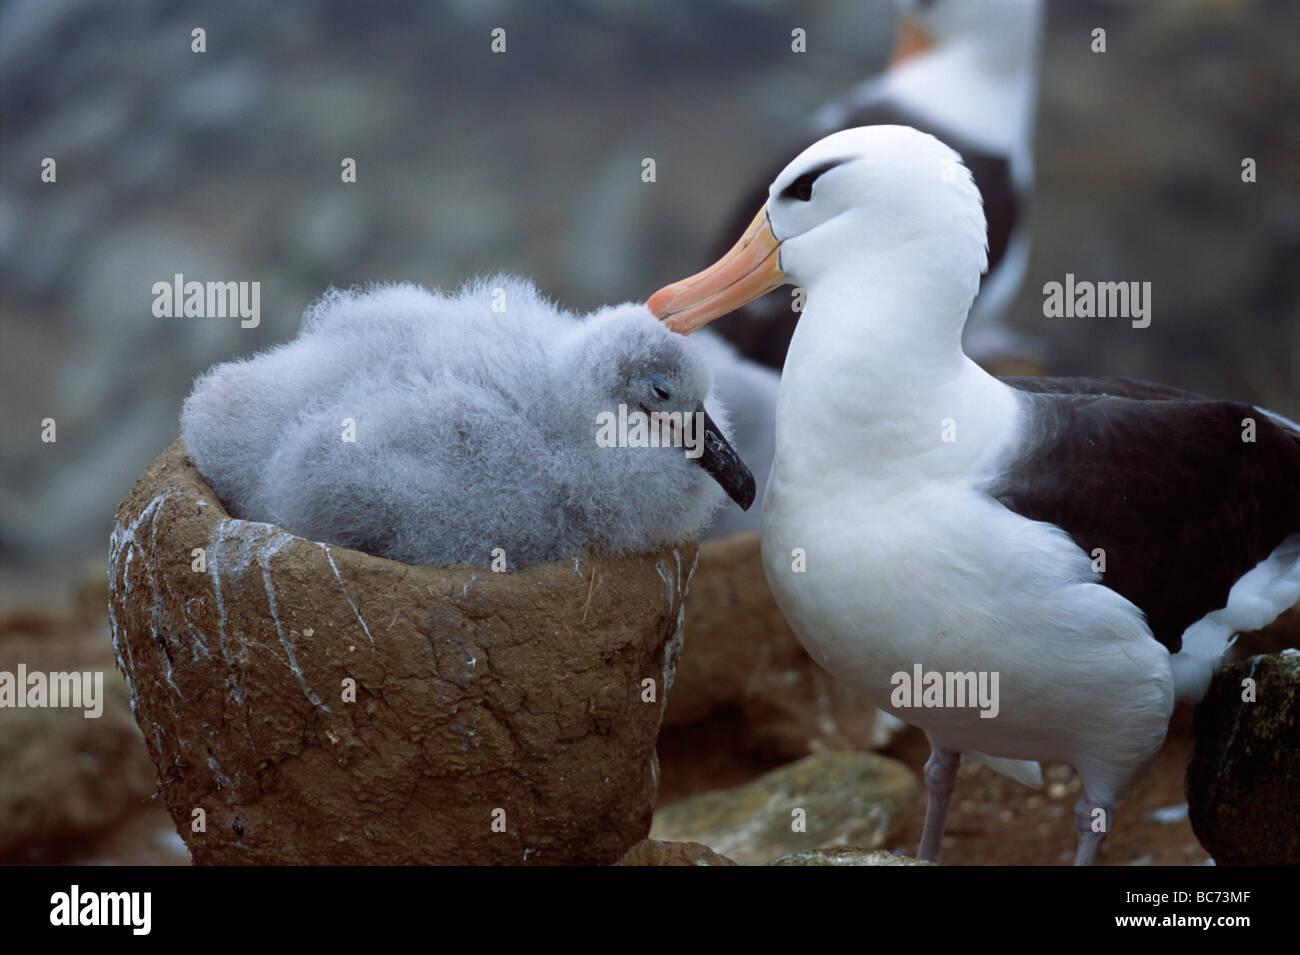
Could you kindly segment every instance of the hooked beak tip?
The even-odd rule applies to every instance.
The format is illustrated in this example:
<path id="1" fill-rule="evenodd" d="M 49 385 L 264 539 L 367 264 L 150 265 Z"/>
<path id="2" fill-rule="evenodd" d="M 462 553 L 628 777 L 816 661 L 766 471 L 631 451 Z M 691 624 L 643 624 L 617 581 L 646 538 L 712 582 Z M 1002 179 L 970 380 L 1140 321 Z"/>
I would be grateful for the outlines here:
<path id="1" fill-rule="evenodd" d="M 646 306 L 655 317 L 671 324 L 673 312 L 672 304 L 679 290 L 677 282 L 655 292 L 646 302 Z"/>
<path id="2" fill-rule="evenodd" d="M 737 504 L 741 507 L 742 511 L 748 511 L 752 505 L 754 501 L 756 493 L 756 486 L 751 473 L 740 492 L 739 496 L 735 499 Z"/>

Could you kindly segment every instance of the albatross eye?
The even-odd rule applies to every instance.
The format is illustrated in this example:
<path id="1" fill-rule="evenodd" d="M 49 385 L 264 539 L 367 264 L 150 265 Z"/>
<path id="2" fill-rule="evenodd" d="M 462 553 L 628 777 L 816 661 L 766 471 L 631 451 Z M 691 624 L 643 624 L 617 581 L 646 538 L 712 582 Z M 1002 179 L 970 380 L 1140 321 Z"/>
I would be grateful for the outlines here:
<path id="1" fill-rule="evenodd" d="M 834 159 L 820 164 L 816 167 L 802 174 L 792 181 L 781 193 L 781 198 L 803 201 L 810 201 L 812 197 L 813 185 L 818 178 L 830 169 L 843 163 L 845 159 Z"/>
<path id="2" fill-rule="evenodd" d="M 805 173 L 794 180 L 783 192 L 783 197 L 796 199 L 802 201 L 810 201 L 814 182 L 818 175 L 814 173 Z"/>
<path id="3" fill-rule="evenodd" d="M 670 397 L 670 393 L 665 389 L 657 385 L 653 386 L 653 392 L 656 397 L 661 400 L 668 400 Z"/>

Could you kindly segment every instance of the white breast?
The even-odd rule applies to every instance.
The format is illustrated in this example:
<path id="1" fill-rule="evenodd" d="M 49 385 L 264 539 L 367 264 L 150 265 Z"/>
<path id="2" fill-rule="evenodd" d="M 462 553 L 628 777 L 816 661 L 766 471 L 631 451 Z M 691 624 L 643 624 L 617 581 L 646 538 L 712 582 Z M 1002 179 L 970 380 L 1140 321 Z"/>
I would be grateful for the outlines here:
<path id="1" fill-rule="evenodd" d="M 778 454 L 763 502 L 762 550 L 766 576 L 778 604 L 810 655 L 840 680 L 949 748 L 1020 760 L 1063 761 L 1114 770 L 1115 787 L 1161 743 L 1173 700 L 1168 652 L 1152 638 L 1137 607 L 1096 581 L 1089 558 L 1060 528 L 1024 519 L 979 490 L 1016 436 L 1018 405 L 999 390 L 1006 387 L 975 369 L 913 403 L 911 422 L 900 408 L 856 419 L 863 435 L 827 440 L 834 400 L 817 412 L 784 380 L 777 430 Z M 983 719 L 978 708 L 895 708 L 891 702 L 894 673 L 911 673 L 918 663 L 925 671 L 998 673 L 998 715 Z M 947 408 L 956 408 L 959 439 L 947 450 L 910 438 L 920 428 L 938 428 Z M 815 434 L 821 450 L 803 454 L 800 447 Z"/>

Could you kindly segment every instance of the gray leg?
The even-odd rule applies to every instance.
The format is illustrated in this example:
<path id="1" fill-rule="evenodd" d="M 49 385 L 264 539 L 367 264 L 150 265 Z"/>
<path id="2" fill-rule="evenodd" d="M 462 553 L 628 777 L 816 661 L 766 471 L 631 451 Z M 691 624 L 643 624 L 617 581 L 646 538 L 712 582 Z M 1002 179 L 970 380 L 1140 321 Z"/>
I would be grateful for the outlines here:
<path id="1" fill-rule="evenodd" d="M 1086 787 L 1077 802 L 1075 809 L 1075 822 L 1078 835 L 1078 842 L 1074 865 L 1079 866 L 1092 865 L 1095 861 L 1100 847 L 1111 827 L 1114 807 L 1113 802 L 1103 802 L 1091 796 Z"/>
<path id="2" fill-rule="evenodd" d="M 927 791 L 927 807 L 918 856 L 922 860 L 937 862 L 940 855 L 942 838 L 949 801 L 955 787 L 958 768 L 960 764 L 961 753 L 940 748 L 932 742 L 932 753 L 925 765 L 925 779 Z"/>

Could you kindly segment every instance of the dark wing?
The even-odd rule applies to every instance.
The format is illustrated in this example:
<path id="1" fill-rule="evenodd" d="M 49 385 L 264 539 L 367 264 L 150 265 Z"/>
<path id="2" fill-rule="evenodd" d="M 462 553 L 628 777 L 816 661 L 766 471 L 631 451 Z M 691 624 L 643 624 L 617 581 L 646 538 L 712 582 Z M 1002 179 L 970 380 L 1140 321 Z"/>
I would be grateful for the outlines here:
<path id="1" fill-rule="evenodd" d="M 1017 390 L 1043 394 L 1108 396 L 1146 400 L 1214 401 L 1198 393 L 1165 385 L 1119 376 L 1073 377 L 1027 377 L 1005 376 L 999 379 Z"/>
<path id="2" fill-rule="evenodd" d="M 960 153 L 982 195 L 988 227 L 989 262 L 986 277 L 998 267 L 1010 243 L 1014 229 L 1022 217 L 1027 197 L 1018 194 L 1012 178 L 1009 157 L 982 152 L 960 137 L 926 122 L 924 118 L 883 101 L 851 108 L 841 126 L 820 128 L 781 154 L 781 161 L 764 170 L 762 177 L 754 181 L 732 213 L 711 261 L 721 257 L 736 241 L 768 197 L 768 186 L 793 158 L 813 143 L 838 130 L 874 125 L 908 125 L 932 134 Z M 781 370 L 799 315 L 791 309 L 791 290 L 781 287 L 737 311 L 736 319 L 718 323 L 719 333 L 733 343 L 743 356 Z"/>
<path id="3" fill-rule="evenodd" d="M 1104 583 L 1142 609 L 1158 642 L 1177 653 L 1184 629 L 1208 613 L 1224 607 L 1233 584 L 1300 528 L 1300 433 L 1289 431 L 1249 405 L 1203 399 L 1157 385 L 1113 378 L 1080 380 L 1072 390 L 1065 379 L 1009 379 L 1021 391 L 1029 421 L 1024 447 L 1006 471 L 985 490 L 1008 508 L 1026 517 L 1061 526 L 1088 555 L 1100 547 L 1105 553 Z M 1249 442 L 1247 422 L 1253 422 L 1254 440 Z"/>

